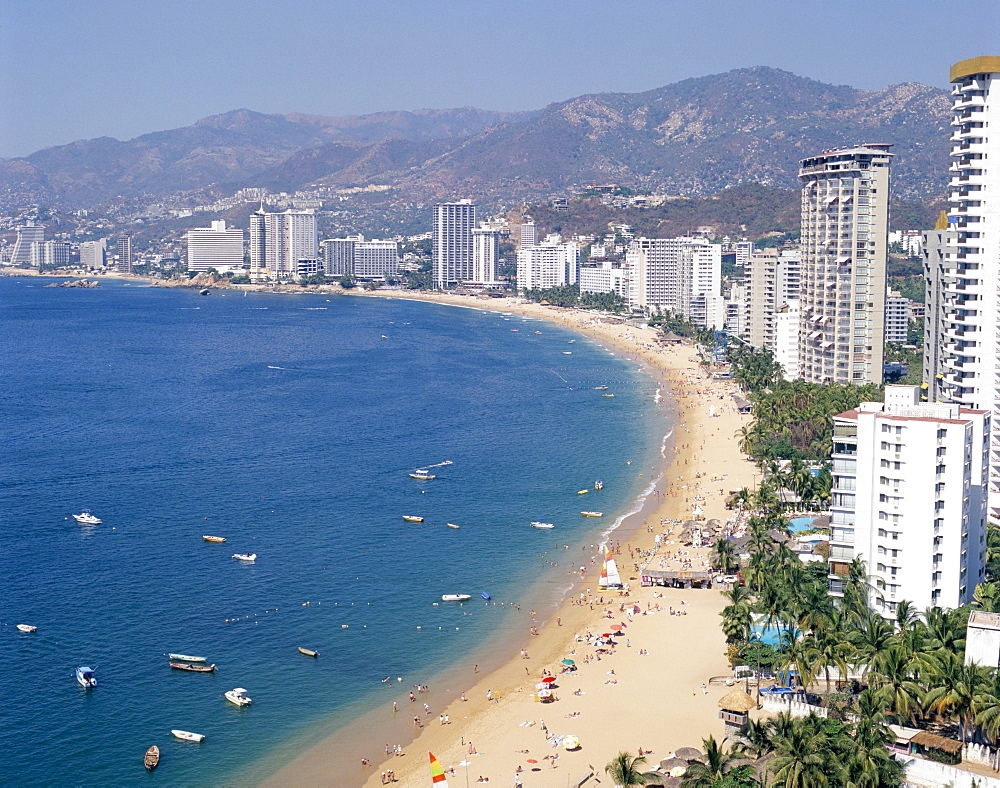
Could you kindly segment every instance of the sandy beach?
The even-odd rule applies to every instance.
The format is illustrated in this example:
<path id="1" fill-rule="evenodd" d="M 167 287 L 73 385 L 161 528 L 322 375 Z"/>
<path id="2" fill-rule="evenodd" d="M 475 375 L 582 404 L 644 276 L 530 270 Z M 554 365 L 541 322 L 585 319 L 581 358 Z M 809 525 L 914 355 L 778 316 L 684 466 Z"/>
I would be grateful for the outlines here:
<path id="1" fill-rule="evenodd" d="M 724 735 L 716 702 L 729 688 L 709 685 L 710 678 L 729 674 L 719 614 L 725 602 L 719 590 L 639 587 L 639 567 L 700 569 L 706 566 L 708 549 L 679 544 L 680 521 L 690 519 L 695 506 L 701 507 L 707 520 L 733 517 L 723 504 L 728 491 L 751 485 L 756 468 L 738 453 L 734 435 L 749 417 L 738 414 L 729 395 L 732 383 L 707 379 L 691 346 L 656 347 L 654 329 L 610 322 L 586 312 L 503 299 L 381 291 L 375 297 L 402 297 L 517 314 L 553 322 L 591 337 L 642 365 L 677 400 L 680 420 L 675 429 L 673 454 L 662 486 L 640 520 L 615 533 L 616 557 L 628 595 L 602 593 L 597 589 L 601 560 L 589 552 L 577 586 L 551 617 L 529 616 L 523 641 L 511 644 L 511 658 L 494 670 L 470 670 L 462 693 L 420 692 L 410 701 L 408 686 L 385 701 L 384 713 L 395 738 L 387 742 L 363 741 L 353 768 L 332 762 L 331 756 L 344 750 L 339 736 L 314 745 L 265 781 L 265 785 L 381 785 L 391 770 L 400 785 L 426 785 L 430 776 L 427 752 L 434 752 L 454 784 L 495 783 L 530 786 L 566 785 L 594 771 L 605 782 L 604 765 L 621 750 L 648 752 L 650 768 L 681 746 L 700 747 L 702 737 Z M 556 678 L 552 702 L 541 702 L 536 686 L 549 676 Z M 588 639 L 611 631 L 613 625 L 622 629 L 613 646 Z M 581 747 L 568 752 L 553 737 L 578 736 Z M 563 673 L 563 659 L 574 660 L 575 670 Z"/>

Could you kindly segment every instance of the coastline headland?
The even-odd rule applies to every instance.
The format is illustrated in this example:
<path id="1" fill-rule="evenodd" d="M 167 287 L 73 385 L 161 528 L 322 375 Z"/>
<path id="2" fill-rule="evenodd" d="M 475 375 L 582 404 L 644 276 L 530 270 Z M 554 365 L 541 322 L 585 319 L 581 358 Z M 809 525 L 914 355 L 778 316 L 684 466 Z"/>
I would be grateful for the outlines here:
<path id="1" fill-rule="evenodd" d="M 587 552 L 578 581 L 555 611 L 527 622 L 523 639 L 508 642 L 487 664 L 456 667 L 448 676 L 449 690 L 436 686 L 410 703 L 407 690 L 386 698 L 385 705 L 291 759 L 263 781 L 264 785 L 378 785 L 389 770 L 402 785 L 422 785 L 427 779 L 427 751 L 433 752 L 457 779 L 509 781 L 519 774 L 524 785 L 550 785 L 585 776 L 593 765 L 603 779 L 603 766 L 620 751 L 649 751 L 652 765 L 681 746 L 700 746 L 702 736 L 724 736 L 715 701 L 729 688 L 709 685 L 710 678 L 728 673 L 719 615 L 725 602 L 719 590 L 639 587 L 637 567 L 699 570 L 706 565 L 708 548 L 681 544 L 681 527 L 697 506 L 706 520 L 726 521 L 725 498 L 730 491 L 751 485 L 755 467 L 737 450 L 734 435 L 749 417 L 738 414 L 729 396 L 733 383 L 708 379 L 691 345 L 658 347 L 654 328 L 630 326 L 579 310 L 557 308 L 506 298 L 483 299 L 459 295 L 377 291 L 350 294 L 360 297 L 405 298 L 520 315 L 554 323 L 587 336 L 636 363 L 660 382 L 679 409 L 670 453 L 664 440 L 661 466 L 649 474 L 658 481 L 642 508 L 608 537 L 630 592 L 626 597 L 597 590 L 601 562 L 593 549 Z M 623 628 L 611 653 L 600 654 L 587 637 L 611 631 L 611 626 Z M 540 702 L 536 687 L 549 674 L 557 678 L 554 703 Z M 567 751 L 546 738 L 563 734 L 580 737 L 581 749 Z M 372 741 L 372 729 L 391 737 L 386 741 Z M 574 662 L 572 671 L 561 673 L 564 658 Z"/>

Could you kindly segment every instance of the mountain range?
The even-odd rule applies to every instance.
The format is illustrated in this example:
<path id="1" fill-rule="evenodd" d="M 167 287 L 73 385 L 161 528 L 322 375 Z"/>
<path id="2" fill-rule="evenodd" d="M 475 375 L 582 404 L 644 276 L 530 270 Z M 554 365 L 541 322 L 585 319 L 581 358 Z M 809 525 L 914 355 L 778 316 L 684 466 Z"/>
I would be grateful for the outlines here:
<path id="1" fill-rule="evenodd" d="M 274 191 L 291 191 L 310 186 L 352 187 L 376 184 L 391 186 L 398 198 L 421 202 L 468 197 L 487 200 L 536 199 L 604 182 L 671 195 L 709 195 L 734 185 L 753 182 L 794 189 L 799 159 L 826 149 L 867 142 L 894 144 L 893 190 L 899 197 L 921 200 L 942 195 L 947 181 L 950 98 L 946 90 L 909 82 L 875 91 L 826 84 L 769 67 L 754 67 L 686 80 L 642 93 L 602 93 L 580 96 L 533 111 L 508 114 L 473 108 L 386 112 L 362 116 L 328 117 L 301 114 L 273 115 L 241 109 L 203 119 L 190 126 L 147 134 L 128 141 L 102 137 L 44 149 L 25 157 L 0 161 L 0 209 L 35 203 L 87 209 L 122 200 L 152 201 L 195 191 L 223 196 L 243 187 L 264 186 Z"/>

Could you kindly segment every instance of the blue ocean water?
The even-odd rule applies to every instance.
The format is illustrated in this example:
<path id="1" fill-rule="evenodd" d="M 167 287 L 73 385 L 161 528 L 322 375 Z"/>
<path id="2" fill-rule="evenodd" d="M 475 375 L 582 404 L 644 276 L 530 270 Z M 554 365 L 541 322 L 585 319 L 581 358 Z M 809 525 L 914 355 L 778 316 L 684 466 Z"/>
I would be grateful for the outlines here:
<path id="1" fill-rule="evenodd" d="M 631 507 L 646 484 L 669 418 L 653 404 L 657 385 L 630 364 L 586 339 L 545 323 L 500 314 L 399 300 L 180 291 L 104 282 L 100 289 L 46 289 L 42 279 L 0 278 L 0 470 L 0 634 L 8 679 L 0 701 L 0 784 L 122 785 L 149 778 L 140 766 L 145 747 L 158 743 L 164 759 L 151 778 L 176 787 L 224 782 L 273 751 L 289 752 L 314 724 L 336 725 L 338 713 L 385 701 L 384 676 L 400 676 L 404 689 L 506 631 L 522 633 L 523 623 L 507 605 L 436 604 L 443 593 L 490 593 L 496 601 L 539 603 L 562 594 L 580 549 Z M 220 668 L 211 676 L 169 669 L 165 652 L 205 655 Z M 84 691 L 72 677 L 78 664 L 95 667 L 100 686 Z M 255 700 L 246 710 L 227 704 L 220 695 L 239 685 Z M 83 528 L 68 517 L 90 507 L 104 524 Z M 200 746 L 172 739 L 173 727 L 204 733 Z M 445 461 L 431 482 L 412 480 L 407 473 Z M 252 566 L 230 558 L 245 550 L 260 556 Z M 538 517 L 557 524 L 552 532 L 528 527 Z M 603 521 L 580 517 L 582 508 L 604 510 Z M 299 645 L 321 650 L 317 661 L 298 654 Z M 603 477 L 603 492 L 576 495 Z M 17 633 L 17 623 L 37 625 L 36 634 Z M 225 536 L 226 544 L 206 543 L 204 534 Z M 402 515 L 424 516 L 423 524 L 404 523 Z"/>

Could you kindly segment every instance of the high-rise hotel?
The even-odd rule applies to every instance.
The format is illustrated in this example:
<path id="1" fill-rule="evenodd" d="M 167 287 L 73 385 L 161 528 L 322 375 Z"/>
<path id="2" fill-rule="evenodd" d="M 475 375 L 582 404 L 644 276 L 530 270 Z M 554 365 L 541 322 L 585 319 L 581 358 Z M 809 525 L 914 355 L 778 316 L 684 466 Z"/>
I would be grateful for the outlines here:
<path id="1" fill-rule="evenodd" d="M 926 236 L 925 259 L 928 293 L 926 327 L 925 379 L 930 399 L 991 412 L 993 433 L 990 456 L 990 493 L 1000 493 L 1000 338 L 998 334 L 998 311 L 1000 307 L 1000 109 L 1000 56 L 982 56 L 959 62 L 951 68 L 952 98 L 950 188 L 950 206 L 947 229 L 942 224 Z"/>
<path id="2" fill-rule="evenodd" d="M 890 155 L 885 144 L 869 144 L 855 147 L 833 150 L 802 160 L 799 175 L 802 186 L 801 213 L 801 273 L 799 347 L 800 378 L 819 384 L 882 382 Z"/>
<path id="3" fill-rule="evenodd" d="M 462 282 L 472 280 L 474 276 L 474 259 L 473 230 L 476 226 L 476 205 L 467 199 L 457 202 L 434 205 L 432 236 L 433 278 L 436 287 L 443 288 Z"/>

